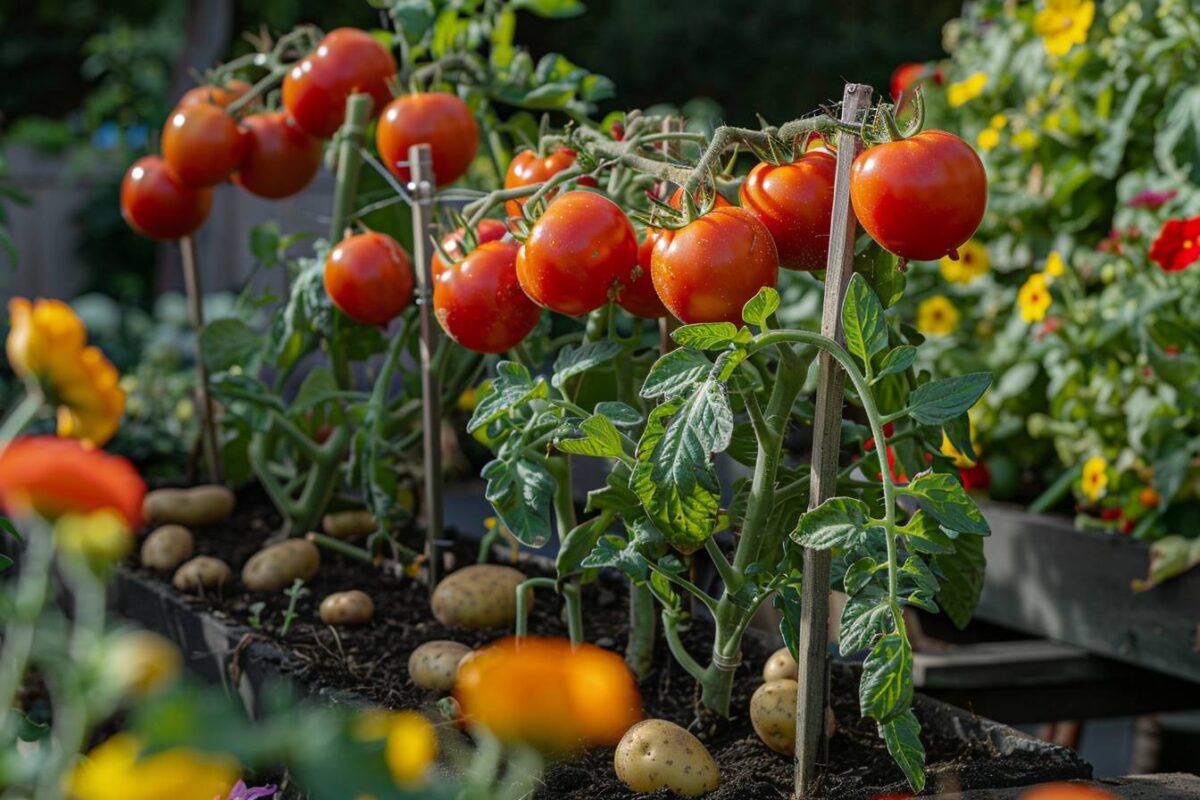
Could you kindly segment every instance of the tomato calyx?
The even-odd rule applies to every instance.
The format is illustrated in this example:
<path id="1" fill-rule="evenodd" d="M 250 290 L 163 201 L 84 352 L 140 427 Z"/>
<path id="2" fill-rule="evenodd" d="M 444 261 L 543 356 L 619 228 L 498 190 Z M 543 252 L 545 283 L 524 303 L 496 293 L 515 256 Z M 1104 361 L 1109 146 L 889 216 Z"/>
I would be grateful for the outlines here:
<path id="1" fill-rule="evenodd" d="M 912 111 L 902 131 L 897 119 L 900 108 L 899 103 L 888 103 L 880 100 L 873 112 L 862 124 L 858 134 L 866 148 L 881 144 L 909 138 L 921 132 L 924 127 L 926 111 L 921 87 L 917 86 L 912 92 L 910 100 Z"/>

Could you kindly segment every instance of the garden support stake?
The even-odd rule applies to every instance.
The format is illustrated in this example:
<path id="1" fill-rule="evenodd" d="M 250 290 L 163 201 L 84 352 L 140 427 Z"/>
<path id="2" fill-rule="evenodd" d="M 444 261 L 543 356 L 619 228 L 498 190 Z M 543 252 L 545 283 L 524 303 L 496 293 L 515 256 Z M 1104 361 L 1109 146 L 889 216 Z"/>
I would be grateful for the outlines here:
<path id="1" fill-rule="evenodd" d="M 203 298 L 197 261 L 195 241 L 190 235 L 179 240 L 191 324 L 195 335 L 194 353 L 201 410 L 201 438 L 211 482 L 222 483 L 219 441 L 207 367 L 204 360 L 201 336 L 204 325 Z"/>
<path id="2" fill-rule="evenodd" d="M 818 752 L 825 749 L 825 712 L 828 700 L 828 659 L 829 587 L 831 568 L 831 551 L 806 548 L 804 555 L 804 572 L 801 620 L 798 637 L 799 665 L 796 720 L 794 793 L 798 799 L 811 797 L 818 779 Z M 822 335 L 841 342 L 841 308 L 853 270 L 856 223 L 849 197 L 850 169 L 861 143 L 858 137 L 844 129 L 838 135 L 838 151 L 821 328 Z M 819 354 L 819 377 L 814 425 L 809 508 L 814 508 L 836 494 L 843 397 L 844 373 L 831 354 L 823 350 Z M 872 89 L 862 84 L 847 84 L 842 98 L 841 122 L 853 125 L 870 106 Z"/>

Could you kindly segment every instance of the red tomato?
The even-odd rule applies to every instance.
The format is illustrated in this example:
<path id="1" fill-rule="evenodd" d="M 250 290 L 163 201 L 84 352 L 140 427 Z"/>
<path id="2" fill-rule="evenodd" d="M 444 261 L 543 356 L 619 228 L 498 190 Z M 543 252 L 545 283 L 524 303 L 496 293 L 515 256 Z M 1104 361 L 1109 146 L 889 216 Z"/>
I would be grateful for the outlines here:
<path id="1" fill-rule="evenodd" d="M 412 301 L 414 279 L 409 258 L 394 239 L 384 234 L 372 232 L 348 237 L 331 250 L 325 263 L 324 285 L 333 303 L 353 320 L 368 325 L 386 325 Z"/>
<path id="2" fill-rule="evenodd" d="M 893 71 L 890 83 L 892 100 L 899 100 L 902 93 L 908 90 L 930 78 L 940 85 L 944 82 L 944 76 L 940 68 L 932 67 L 926 63 L 911 62 L 901 64 Z"/>
<path id="3" fill-rule="evenodd" d="M 193 187 L 209 187 L 224 181 L 237 167 L 245 148 L 243 133 L 236 120 L 219 106 L 209 103 L 198 103 L 173 111 L 162 132 L 162 147 L 163 157 L 183 182 Z"/>
<path id="4" fill-rule="evenodd" d="M 397 65 L 390 51 L 370 34 L 354 28 L 339 28 L 328 33 L 318 44 L 316 49 L 293 67 L 284 79 L 282 89 L 283 105 L 300 127 L 314 137 L 329 138 L 344 122 L 346 100 L 352 93 L 368 93 L 373 101 L 372 115 L 378 115 L 392 97 L 387 81 L 397 72 Z"/>
<path id="5" fill-rule="evenodd" d="M 410 170 L 398 162 L 408 162 L 410 146 L 420 144 L 431 145 L 434 176 L 439 187 L 450 184 L 466 172 L 474 158 L 479 141 L 478 125 L 467 104 L 455 95 L 444 93 L 419 93 L 398 97 L 386 107 L 378 124 L 376 134 L 378 150 L 389 170 L 399 179 L 406 182 L 410 179 Z"/>
<path id="6" fill-rule="evenodd" d="M 779 253 L 780 267 L 796 270 L 823 270 L 826 265 L 832 210 L 836 158 L 826 152 L 813 150 L 792 163 L 776 166 L 765 162 L 757 165 L 751 170 L 740 190 L 741 205 L 757 217 L 771 233 Z"/>
<path id="7" fill-rule="evenodd" d="M 651 265 L 652 280 L 658 295 L 674 316 L 686 323 L 727 321 L 740 325 L 743 305 L 765 286 L 775 287 L 778 276 L 778 255 L 769 231 L 752 213 L 739 207 L 719 207 L 676 231 L 662 230 L 653 251 Z"/>
<path id="8" fill-rule="evenodd" d="M 570 316 L 587 314 L 605 304 L 613 290 L 631 282 L 637 261 L 638 242 L 633 227 L 621 209 L 614 202 L 599 194 L 582 190 L 563 193 L 551 203 L 535 224 L 517 256 L 517 274 L 522 288 L 533 301 L 553 311 Z"/>
<path id="9" fill-rule="evenodd" d="M 234 183 L 260 197 L 278 199 L 294 195 L 306 187 L 320 169 L 322 158 L 321 141 L 308 135 L 283 112 L 272 112 L 248 116 L 243 119 L 246 143 L 243 157 L 233 178 Z"/>
<path id="10" fill-rule="evenodd" d="M 173 172 L 165 160 L 157 156 L 146 156 L 135 162 L 126 173 L 121 186 L 120 201 L 122 215 L 130 226 L 139 233 L 149 238 L 163 240 L 175 240 L 192 234 L 203 224 L 211 209 L 212 195 L 211 189 L 198 189 L 187 186 Z"/>
<path id="11" fill-rule="evenodd" d="M 188 90 L 180 99 L 176 105 L 176 110 L 199 104 L 213 104 L 221 108 L 226 108 L 232 103 L 243 95 L 251 88 L 251 84 L 236 78 L 225 82 L 225 87 L 214 85 L 201 85 Z"/>
<path id="12" fill-rule="evenodd" d="M 434 309 L 439 322 L 448 335 L 465 348 L 482 353 L 502 353 L 516 346 L 535 328 L 542 312 L 523 292 L 517 279 L 516 258 L 520 245 L 515 242 L 490 241 L 481 245 L 461 260 L 443 270 L 435 279 L 433 297 Z"/>
<path id="13" fill-rule="evenodd" d="M 524 150 L 517 154 L 510 163 L 506 173 L 504 184 L 504 189 L 514 189 L 543 183 L 558 173 L 575 165 L 576 155 L 574 151 L 567 149 L 561 149 L 543 158 L 539 158 L 534 150 Z M 521 216 L 523 206 L 527 198 L 506 201 L 505 207 L 507 216 L 513 218 Z M 592 177 L 584 176 L 577 180 L 578 185 L 596 187 L 596 182 Z M 553 197 L 553 192 L 548 196 Z"/>
<path id="14" fill-rule="evenodd" d="M 647 319 L 655 319 L 667 316 L 668 311 L 660 299 L 654 287 L 651 275 L 651 261 L 653 248 L 658 238 L 658 231 L 653 229 L 648 231 L 645 238 L 638 248 L 638 267 L 634 271 L 632 282 L 625 286 L 620 292 L 617 299 L 618 304 L 629 313 Z"/>
<path id="15" fill-rule="evenodd" d="M 485 218 L 481 220 L 475 231 L 476 245 L 478 246 L 488 242 L 500 240 L 509 231 L 504 222 L 498 220 Z M 463 250 L 463 242 L 466 231 L 462 228 L 458 228 L 445 236 L 440 243 L 441 248 L 450 258 L 452 262 L 461 259 L 465 254 Z M 432 259 L 432 273 L 435 278 L 449 266 L 443 258 L 441 252 L 435 249 Z"/>
<path id="16" fill-rule="evenodd" d="M 1117 800 L 1116 796 L 1106 791 L 1084 785 L 1064 782 L 1045 784 L 1034 788 L 1022 794 L 1019 800 Z"/>
<path id="17" fill-rule="evenodd" d="M 874 146 L 860 154 L 852 165 L 850 189 L 852 205 L 860 223 L 872 238 L 892 253 L 912 260 L 935 260 L 947 255 L 956 256 L 958 247 L 972 236 L 982 220 L 987 202 L 987 178 L 983 165 L 975 151 L 959 137 L 943 131 L 929 130 L 908 138 Z"/>

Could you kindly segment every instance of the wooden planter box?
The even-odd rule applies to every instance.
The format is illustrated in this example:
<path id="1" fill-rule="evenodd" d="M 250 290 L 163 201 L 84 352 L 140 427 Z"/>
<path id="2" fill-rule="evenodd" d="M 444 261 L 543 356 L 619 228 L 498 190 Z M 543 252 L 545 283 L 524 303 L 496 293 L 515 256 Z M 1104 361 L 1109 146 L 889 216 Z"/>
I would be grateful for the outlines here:
<path id="1" fill-rule="evenodd" d="M 1200 683 L 1200 571 L 1192 570 L 1146 592 L 1134 592 L 1130 582 L 1147 574 L 1149 544 L 1119 536 L 1076 531 L 1068 519 L 1032 513 L 1013 506 L 990 503 L 981 506 L 993 532 L 984 542 L 987 566 L 984 591 L 975 617 L 1023 632 L 1071 644 L 1097 654 Z"/>

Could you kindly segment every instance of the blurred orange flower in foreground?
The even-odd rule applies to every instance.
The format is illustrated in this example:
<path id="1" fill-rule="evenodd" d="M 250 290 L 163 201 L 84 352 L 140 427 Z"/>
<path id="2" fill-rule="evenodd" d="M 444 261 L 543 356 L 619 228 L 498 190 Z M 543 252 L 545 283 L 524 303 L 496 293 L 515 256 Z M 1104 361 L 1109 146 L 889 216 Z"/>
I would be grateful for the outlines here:
<path id="1" fill-rule="evenodd" d="M 614 746 L 628 729 L 642 718 L 642 702 L 634 679 L 620 655 L 585 643 L 575 648 L 565 639 L 507 638 L 472 655 L 461 663 L 454 693 L 467 719 L 504 741 L 523 742 L 552 753 L 563 753 L 591 745 Z"/>
<path id="2" fill-rule="evenodd" d="M 125 394 L 118 384 L 119 376 L 115 368 L 96 347 L 86 347 L 86 329 L 69 306 L 57 300 L 38 300 L 35 304 L 24 298 L 14 298 L 9 302 L 10 330 L 6 346 L 9 361 L 15 373 L 23 379 L 36 381 L 49 402 L 57 407 L 59 435 L 83 440 L 99 446 L 108 441 L 116 432 L 124 410 Z"/>
<path id="3" fill-rule="evenodd" d="M 1021 795 L 1020 800 L 1117 800 L 1116 796 L 1100 789 L 1084 785 L 1064 782 L 1059 782 L 1036 787 Z"/>
<path id="4" fill-rule="evenodd" d="M 121 516 L 131 530 L 140 523 L 142 501 L 146 491 L 145 483 L 129 461 L 85 446 L 77 441 L 49 436 L 34 436 L 17 439 L 0 453 L 0 507 L 16 516 L 34 512 L 49 519 L 56 519 L 65 514 L 86 514 L 103 509 L 111 509 Z"/>
<path id="5" fill-rule="evenodd" d="M 118 734 L 97 747 L 74 769 L 67 781 L 67 793 L 70 800 L 161 800 L 211 800 L 215 797 L 224 797 L 239 776 L 238 766 L 232 759 L 178 748 L 143 756 L 141 743 L 130 734 Z"/>

